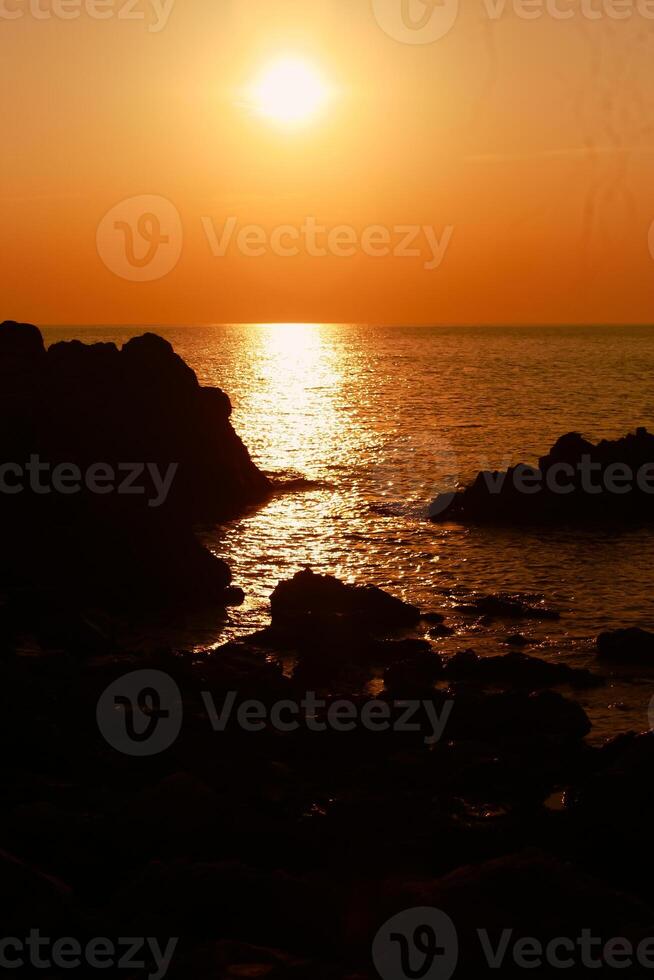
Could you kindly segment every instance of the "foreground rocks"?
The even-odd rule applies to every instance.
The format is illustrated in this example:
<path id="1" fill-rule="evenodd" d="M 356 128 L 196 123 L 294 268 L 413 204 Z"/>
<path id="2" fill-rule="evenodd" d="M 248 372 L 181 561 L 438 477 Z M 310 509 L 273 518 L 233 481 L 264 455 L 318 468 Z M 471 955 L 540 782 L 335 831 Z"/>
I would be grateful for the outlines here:
<path id="1" fill-rule="evenodd" d="M 358 586 L 344 583 L 332 576 L 315 574 L 310 568 L 296 574 L 293 579 L 279 584 L 271 596 L 272 628 L 296 637 L 325 629 L 329 631 L 348 629 L 360 635 L 415 626 L 420 618 L 420 612 L 416 607 L 402 601 L 372 585 Z"/>
<path id="2" fill-rule="evenodd" d="M 7 884 L 0 898 L 11 900 L 11 934 L 78 935 L 127 936 L 180 937 L 168 977 L 253 976 L 334 980 L 377 976 L 371 953 L 373 939 L 387 918 L 405 909 L 434 905 L 450 915 L 460 936 L 462 963 L 486 976 L 475 940 L 477 928 L 514 931 L 546 940 L 584 926 L 606 936 L 640 936 L 652 913 L 649 895 L 652 739 L 630 737 L 599 751 L 584 743 L 591 726 L 580 704 L 549 687 L 589 680 L 584 674 L 515 653 L 483 660 L 468 652 L 445 660 L 423 636 L 437 612 L 424 621 L 418 610 L 378 590 L 351 586 L 307 570 L 275 589 L 271 629 L 206 653 L 102 651 L 80 658 L 76 649 L 0 659 L 0 735 L 5 761 L 0 799 L 0 865 Z M 183 713 L 177 737 L 164 750 L 141 757 L 125 755 L 101 736 L 95 709 L 108 686 L 136 670 L 162 673 L 180 692 L 161 708 Z M 313 689 L 306 678 L 322 670 L 321 700 L 305 714 L 291 714 Z M 352 721 L 343 730 L 329 721 L 335 711 L 342 720 L 344 700 Z M 370 705 L 389 720 L 382 728 L 365 720 Z M 566 793 L 566 809 L 553 812 L 547 801 Z M 332 642 L 338 634 L 348 637 L 347 654 Z M 376 697 L 369 692 L 374 678 L 384 682 Z M 414 709 L 406 726 L 406 698 Z M 309 642 L 327 633 L 331 643 Z M 247 728 L 241 711 L 257 725 Z"/>
<path id="3" fill-rule="evenodd" d="M 502 472 L 479 472 L 472 484 L 462 491 L 437 498 L 432 507 L 434 521 L 462 520 L 483 523 L 512 524 L 566 523 L 581 524 L 651 521 L 654 517 L 654 436 L 642 427 L 620 439 L 600 441 L 596 446 L 577 433 L 569 433 L 559 438 L 547 455 L 541 457 L 536 467 L 520 464 Z"/>
<path id="4" fill-rule="evenodd" d="M 597 687 L 603 683 L 602 679 L 585 669 L 571 668 L 564 664 L 555 664 L 521 653 L 513 652 L 503 656 L 478 657 L 472 649 L 458 653 L 448 661 L 444 671 L 445 676 L 453 680 L 481 684 L 488 686 L 508 685 L 514 688 L 531 690 L 561 685 L 567 685 L 579 689 Z"/>

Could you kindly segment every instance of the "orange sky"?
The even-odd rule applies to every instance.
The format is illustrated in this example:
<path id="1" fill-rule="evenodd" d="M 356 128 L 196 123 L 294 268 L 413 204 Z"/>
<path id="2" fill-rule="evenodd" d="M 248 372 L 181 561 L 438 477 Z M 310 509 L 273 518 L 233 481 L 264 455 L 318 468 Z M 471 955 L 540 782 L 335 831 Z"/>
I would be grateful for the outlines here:
<path id="1" fill-rule="evenodd" d="M 517 0 L 490 0 L 466 0 L 450 30 L 432 43 L 410 43 L 383 30 L 398 22 L 401 0 L 12 0 L 10 0 L 0 0 L 2 151 L 0 155 L 2 302 L 0 317 L 47 323 L 169 323 L 279 321 L 351 321 L 397 323 L 653 322 L 654 262 L 647 234 L 654 219 L 654 3 L 637 0 L 558 0 L 558 8 L 574 15 L 563 21 L 546 12 L 527 20 Z M 258 115 L 243 99 L 243 91 L 264 66 L 288 54 L 302 59 L 328 80 L 330 103 L 305 125 L 288 129 Z M 264 254 L 245 254 L 237 239 L 244 226 L 259 226 Z M 307 254 L 306 219 L 324 230 L 326 254 Z M 236 231 L 223 256 L 212 254 L 210 229 L 217 238 L 229 218 Z M 414 225 L 411 255 L 375 253 L 397 248 Z M 269 237 L 282 225 L 279 241 L 299 254 L 280 255 Z M 427 11 L 422 0 L 410 0 L 416 20 Z M 607 9 L 630 13 L 618 21 Z M 126 256 L 130 237 L 136 265 Z"/>

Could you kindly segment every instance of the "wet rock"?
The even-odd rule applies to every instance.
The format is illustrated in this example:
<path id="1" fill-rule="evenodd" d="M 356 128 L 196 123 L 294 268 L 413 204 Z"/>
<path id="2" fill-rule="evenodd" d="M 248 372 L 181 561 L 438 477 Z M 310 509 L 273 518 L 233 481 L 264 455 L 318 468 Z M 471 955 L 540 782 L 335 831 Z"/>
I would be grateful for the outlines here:
<path id="1" fill-rule="evenodd" d="M 332 576 L 317 574 L 307 568 L 289 580 L 280 583 L 271 595 L 272 627 L 292 636 L 314 635 L 319 636 L 321 632 L 337 630 L 342 633 L 351 630 L 354 636 L 400 629 L 415 626 L 420 618 L 420 610 L 372 585 L 358 586 L 344 583 Z"/>
<path id="2" fill-rule="evenodd" d="M 576 701 L 566 698 L 557 692 L 547 691 L 529 694 L 518 692 L 505 692 L 487 695 L 478 695 L 457 690 L 455 694 L 455 705 L 451 721 L 452 737 L 476 738 L 480 740 L 513 739 L 542 736 L 563 741 L 582 739 L 591 731 L 591 724 L 584 710 Z"/>
<path id="3" fill-rule="evenodd" d="M 511 634 L 506 637 L 505 643 L 510 646 L 522 648 L 528 646 L 531 642 L 528 638 L 523 635 L 518 633 L 519 634 Z"/>
<path id="4" fill-rule="evenodd" d="M 421 619 L 428 624 L 437 625 L 444 623 L 445 618 L 444 614 L 434 611 L 424 612 L 421 615 Z"/>
<path id="5" fill-rule="evenodd" d="M 455 629 L 442 623 L 430 627 L 429 632 L 429 636 L 436 639 L 453 635 L 455 633 Z"/>
<path id="6" fill-rule="evenodd" d="M 500 618 L 513 619 L 556 620 L 560 619 L 560 613 L 539 604 L 534 605 L 523 601 L 517 597 L 504 594 L 475 596 L 472 600 L 455 607 L 458 611 L 488 617 L 489 619 Z"/>
<path id="7" fill-rule="evenodd" d="M 597 660 L 616 665 L 631 665 L 654 666 L 654 633 L 634 627 L 601 633 L 597 640 Z"/>
<path id="8" fill-rule="evenodd" d="M 458 653 L 447 661 L 444 668 L 445 676 L 453 680 L 488 685 L 530 689 L 543 688 L 566 684 L 578 689 L 588 688 L 601 685 L 602 680 L 587 670 L 567 667 L 567 665 L 551 663 L 519 652 L 513 652 L 502 656 L 478 657 L 473 650 L 466 650 Z"/>

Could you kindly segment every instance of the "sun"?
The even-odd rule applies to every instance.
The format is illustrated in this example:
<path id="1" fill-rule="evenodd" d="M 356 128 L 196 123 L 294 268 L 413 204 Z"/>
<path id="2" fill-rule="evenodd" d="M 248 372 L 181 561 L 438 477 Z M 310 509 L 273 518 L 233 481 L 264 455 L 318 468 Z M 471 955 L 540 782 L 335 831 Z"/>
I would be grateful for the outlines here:
<path id="1" fill-rule="evenodd" d="M 248 100 L 258 114 L 277 123 L 288 126 L 302 125 L 316 116 L 328 101 L 330 94 L 329 88 L 317 69 L 309 63 L 297 58 L 287 57 L 269 64 L 253 82 L 248 93 Z"/>

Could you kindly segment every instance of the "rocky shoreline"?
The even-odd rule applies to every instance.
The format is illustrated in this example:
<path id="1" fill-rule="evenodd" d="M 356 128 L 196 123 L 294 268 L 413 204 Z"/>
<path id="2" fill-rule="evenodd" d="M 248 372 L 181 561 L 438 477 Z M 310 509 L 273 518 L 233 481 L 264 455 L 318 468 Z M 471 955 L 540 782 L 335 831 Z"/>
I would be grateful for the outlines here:
<path id="1" fill-rule="evenodd" d="M 149 495 L 78 493 L 0 495 L 0 519 L 6 542 L 0 580 L 1 729 L 5 763 L 0 810 L 0 897 L 4 936 L 52 936 L 157 937 L 162 950 L 173 936 L 178 940 L 165 974 L 175 980 L 244 977 L 365 980 L 382 974 L 375 937 L 393 915 L 427 906 L 440 909 L 456 924 L 461 975 L 493 975 L 475 938 L 479 927 L 490 931 L 496 946 L 504 929 L 546 943 L 590 929 L 606 941 L 618 936 L 635 945 L 654 934 L 649 851 L 654 734 L 626 733 L 597 748 L 587 742 L 592 723 L 576 697 L 605 683 L 614 669 L 644 671 L 654 667 L 654 635 L 633 628 L 600 635 L 594 669 L 573 668 L 525 653 L 520 623 L 556 620 L 558 610 L 511 595 L 478 595 L 463 603 L 460 612 L 506 623 L 509 653 L 482 658 L 471 649 L 439 654 L 437 640 L 451 632 L 446 608 L 419 609 L 371 585 L 357 586 L 306 569 L 276 586 L 270 598 L 270 625 L 251 636 L 201 653 L 169 649 L 125 649 L 110 625 L 148 609 L 178 612 L 202 603 L 221 615 L 226 602 L 240 600 L 227 567 L 198 544 L 192 527 L 201 520 L 220 521 L 266 501 L 275 488 L 256 468 L 229 422 L 229 399 L 217 389 L 204 389 L 167 343 L 151 335 L 124 345 L 55 345 L 46 352 L 36 328 L 7 324 L 0 327 L 1 433 L 5 461 L 40 459 L 83 470 L 99 460 L 115 469 L 123 463 L 179 464 L 179 474 L 161 507 L 148 507 Z M 544 965 L 537 975 L 560 972 Z"/>
<path id="2" fill-rule="evenodd" d="M 371 587 L 354 587 L 306 570 L 274 590 L 269 629 L 203 655 L 163 650 L 137 655 L 124 651 L 2 656 L 3 732 L 6 762 L 0 830 L 3 906 L 9 908 L 8 934 L 16 935 L 37 917 L 42 931 L 51 934 L 180 937 L 168 976 L 374 977 L 369 944 L 386 918 L 407 908 L 434 904 L 453 918 L 462 938 L 473 926 L 525 928 L 545 940 L 591 925 L 619 936 L 639 937 L 650 921 L 648 844 L 654 735 L 622 735 L 600 749 L 584 743 L 591 723 L 569 692 L 602 681 L 600 674 L 553 665 L 521 653 L 479 659 L 470 651 L 443 660 L 420 635 L 436 618 Z M 135 758 L 115 750 L 98 729 L 96 708 L 107 688 L 135 670 L 166 675 L 179 691 L 184 720 L 174 744 L 151 757 Z M 274 724 L 274 705 L 301 704 L 310 692 L 318 699 L 292 730 Z M 388 727 L 365 723 L 365 705 L 388 704 Z M 600 650 L 617 643 L 627 661 L 633 637 L 600 641 Z M 252 703 L 260 706 L 256 729 L 244 726 L 240 708 L 252 713 Z M 463 964 L 481 971 L 471 944 L 462 948 Z M 216 730 L 206 709 L 208 697 L 225 722 Z M 417 706 L 410 729 L 399 723 L 408 702 Z M 435 741 L 429 708 L 447 723 Z M 383 677 L 383 689 L 372 697 L 367 685 L 374 675 Z M 326 722 L 337 704 L 339 725 L 349 718 L 347 729 Z"/>

